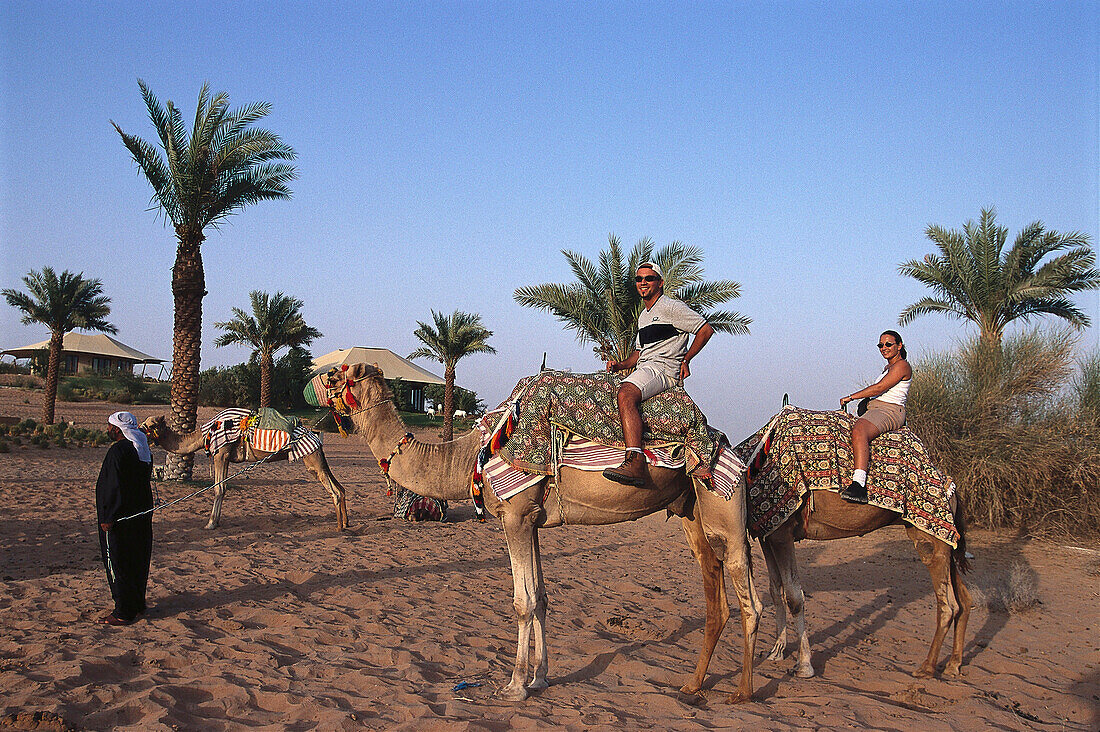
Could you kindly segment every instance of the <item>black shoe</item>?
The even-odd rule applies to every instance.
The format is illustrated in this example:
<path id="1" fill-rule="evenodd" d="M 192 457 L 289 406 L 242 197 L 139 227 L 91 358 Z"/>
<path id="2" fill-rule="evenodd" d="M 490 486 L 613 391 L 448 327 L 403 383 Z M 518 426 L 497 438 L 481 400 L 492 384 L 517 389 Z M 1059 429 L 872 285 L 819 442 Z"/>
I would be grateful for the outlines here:
<path id="1" fill-rule="evenodd" d="M 866 486 L 865 486 L 853 480 L 848 487 L 840 492 L 840 497 L 846 501 L 859 504 L 868 504 L 868 498 Z"/>

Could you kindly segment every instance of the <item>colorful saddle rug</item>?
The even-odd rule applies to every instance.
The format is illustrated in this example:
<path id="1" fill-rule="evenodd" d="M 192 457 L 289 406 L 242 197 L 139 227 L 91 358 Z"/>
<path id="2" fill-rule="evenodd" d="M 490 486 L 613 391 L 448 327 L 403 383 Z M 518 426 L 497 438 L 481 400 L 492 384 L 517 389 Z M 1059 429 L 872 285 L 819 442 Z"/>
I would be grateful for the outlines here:
<path id="1" fill-rule="evenodd" d="M 297 418 L 288 418 L 272 408 L 262 408 L 256 412 L 242 408 L 230 408 L 223 411 L 201 427 L 205 437 L 205 446 L 208 454 L 213 454 L 224 447 L 236 444 L 244 438 L 254 450 L 271 453 L 287 450 L 288 460 L 295 461 L 322 448 L 322 441 L 319 434 L 304 427 Z"/>
<path id="2" fill-rule="evenodd" d="M 732 449 L 740 459 L 749 464 L 748 483 L 749 532 L 758 539 L 767 536 L 798 510 L 806 493 L 815 490 L 839 491 L 849 483 L 854 461 L 850 447 L 851 429 L 857 418 L 840 411 L 816 411 L 787 406 L 769 424 Z M 955 547 L 959 537 L 949 504 L 955 488 L 953 482 L 934 466 L 923 444 L 911 430 L 905 427 L 872 439 L 867 485 L 870 504 L 899 513 L 905 522 Z"/>
<path id="3" fill-rule="evenodd" d="M 401 486 L 396 493 L 393 516 L 396 518 L 408 521 L 446 521 L 447 517 L 448 502 L 417 494 Z"/>
<path id="4" fill-rule="evenodd" d="M 508 400 L 479 420 L 483 449 L 482 474 L 496 495 L 504 500 L 552 475 L 562 466 L 595 471 L 621 464 L 624 446 L 615 397 L 621 378 L 608 373 L 576 374 L 554 371 L 545 371 L 519 381 Z M 645 401 L 642 406 L 647 460 L 653 465 L 713 475 L 709 488 L 729 499 L 733 496 L 744 467 L 721 433 L 708 427 L 705 417 L 681 386 Z"/>

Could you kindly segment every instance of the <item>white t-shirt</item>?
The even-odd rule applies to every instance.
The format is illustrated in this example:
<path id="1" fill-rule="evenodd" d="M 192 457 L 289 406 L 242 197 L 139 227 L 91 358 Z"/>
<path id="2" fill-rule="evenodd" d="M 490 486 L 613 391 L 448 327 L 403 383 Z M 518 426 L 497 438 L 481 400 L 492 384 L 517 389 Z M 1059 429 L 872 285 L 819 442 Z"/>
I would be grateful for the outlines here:
<path id="1" fill-rule="evenodd" d="M 689 336 L 694 334 L 707 322 L 704 318 L 681 301 L 662 294 L 648 311 L 643 307 L 638 318 L 638 331 L 635 344 L 640 353 L 637 367 L 649 366 L 659 369 L 674 379 L 678 379 L 681 362 L 688 349 Z"/>

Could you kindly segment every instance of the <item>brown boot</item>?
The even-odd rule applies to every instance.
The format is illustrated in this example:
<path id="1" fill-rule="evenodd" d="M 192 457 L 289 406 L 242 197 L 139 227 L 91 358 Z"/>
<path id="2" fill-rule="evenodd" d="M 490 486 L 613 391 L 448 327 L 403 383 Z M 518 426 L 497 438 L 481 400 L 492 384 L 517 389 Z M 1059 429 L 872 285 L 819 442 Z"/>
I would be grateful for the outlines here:
<path id="1" fill-rule="evenodd" d="M 637 487 L 644 487 L 646 483 L 646 460 L 642 453 L 634 451 L 628 451 L 622 464 L 618 467 L 605 469 L 602 475 L 607 479 L 622 484 Z"/>

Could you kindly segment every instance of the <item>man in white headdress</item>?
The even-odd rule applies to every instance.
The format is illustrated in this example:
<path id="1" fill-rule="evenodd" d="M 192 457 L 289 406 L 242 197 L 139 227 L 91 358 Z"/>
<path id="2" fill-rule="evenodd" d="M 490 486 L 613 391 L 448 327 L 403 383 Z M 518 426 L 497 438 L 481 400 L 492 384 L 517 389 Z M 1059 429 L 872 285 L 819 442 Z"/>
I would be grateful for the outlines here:
<path id="1" fill-rule="evenodd" d="M 131 624 L 136 616 L 146 611 L 146 591 L 152 548 L 152 517 L 150 513 L 134 518 L 130 517 L 153 508 L 151 484 L 152 459 L 146 435 L 139 429 L 134 415 L 128 412 L 116 412 L 108 418 L 108 434 L 114 442 L 106 454 L 96 486 L 96 501 L 101 553 L 114 603 L 114 610 L 100 620 L 101 624 L 118 626 Z"/>

